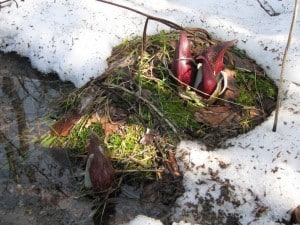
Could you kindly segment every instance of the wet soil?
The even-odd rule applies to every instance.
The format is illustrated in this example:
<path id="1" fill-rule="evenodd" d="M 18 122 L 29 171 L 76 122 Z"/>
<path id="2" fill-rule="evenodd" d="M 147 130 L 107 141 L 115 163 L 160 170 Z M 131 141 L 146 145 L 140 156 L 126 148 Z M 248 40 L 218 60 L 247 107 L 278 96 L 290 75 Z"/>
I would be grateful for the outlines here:
<path id="1" fill-rule="evenodd" d="M 0 151 L 0 204 L 0 224 L 12 225 L 33 224 L 93 224 L 92 219 L 89 215 L 91 211 L 91 203 L 89 199 L 80 198 L 80 186 L 74 175 L 82 168 L 78 168 L 69 160 L 68 151 L 63 149 L 49 149 L 43 148 L 38 144 L 42 134 L 49 129 L 47 124 L 52 122 L 52 118 L 47 118 L 47 113 L 54 108 L 57 100 L 74 89 L 72 84 L 62 82 L 52 74 L 46 76 L 31 68 L 29 61 L 13 53 L 5 54 L 1 52 L 0 57 Z"/>
<path id="2" fill-rule="evenodd" d="M 32 68 L 28 59 L 13 53 L 7 54 L 0 52 L 0 173 L 0 220 L 0 224 L 10 225 L 41 224 L 79 224 L 83 225 L 100 224 L 121 224 L 129 221 L 138 215 L 142 214 L 161 219 L 166 221 L 170 213 L 170 207 L 156 200 L 162 196 L 156 196 L 165 185 L 158 182 L 144 184 L 143 188 L 135 186 L 126 186 L 122 187 L 136 196 L 130 196 L 115 192 L 109 198 L 109 203 L 105 209 L 105 215 L 101 215 L 101 205 L 103 201 L 103 195 L 87 190 L 83 188 L 84 156 L 73 154 L 73 149 L 53 148 L 45 148 L 40 145 L 44 135 L 50 132 L 49 126 L 56 121 L 55 114 L 58 102 L 63 99 L 75 89 L 72 84 L 61 82 L 55 74 L 42 74 Z M 174 189 L 170 189 L 169 193 L 165 192 L 163 199 L 170 198 L 175 199 Z M 141 202 L 140 195 L 143 199 Z"/>

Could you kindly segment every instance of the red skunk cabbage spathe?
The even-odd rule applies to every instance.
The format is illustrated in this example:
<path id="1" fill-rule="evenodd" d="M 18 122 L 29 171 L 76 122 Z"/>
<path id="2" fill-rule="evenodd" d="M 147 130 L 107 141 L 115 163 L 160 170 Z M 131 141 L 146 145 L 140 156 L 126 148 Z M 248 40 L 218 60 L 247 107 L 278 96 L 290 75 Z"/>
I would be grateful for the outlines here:
<path id="1" fill-rule="evenodd" d="M 235 40 L 232 41 L 224 42 L 206 49 L 203 54 L 196 57 L 196 61 L 198 64 L 198 71 L 197 75 L 196 80 L 193 86 L 199 90 L 207 94 L 207 95 L 203 94 L 203 97 L 208 98 L 209 98 L 211 94 L 215 91 L 216 88 L 218 83 L 218 79 L 217 78 L 219 73 L 224 69 L 223 58 L 226 51 L 226 50 L 236 42 Z"/>
<path id="2" fill-rule="evenodd" d="M 99 137 L 95 133 L 91 131 L 91 136 L 88 145 L 88 158 L 86 168 L 85 181 L 85 185 L 86 187 L 90 187 L 92 186 L 95 191 L 103 191 L 109 188 L 112 184 L 114 180 L 115 172 L 114 168 L 112 166 L 111 162 L 107 159 L 103 153 L 103 150 L 100 144 L 100 142 Z"/>
<path id="3" fill-rule="evenodd" d="M 196 82 L 198 81 L 198 77 L 196 79 L 194 86 L 196 88 L 202 92 L 206 93 L 208 95 L 203 94 L 203 97 L 208 98 L 213 92 L 217 86 L 217 80 L 212 67 L 208 60 L 203 56 L 198 56 L 196 60 L 201 62 L 201 63 L 197 76 L 200 76 L 202 78 L 201 79 L 200 83 Z"/>
<path id="4" fill-rule="evenodd" d="M 191 57 L 190 43 L 184 31 L 181 31 L 179 39 L 176 47 L 174 59 L 172 66 L 172 71 L 179 81 L 180 81 L 188 85 L 191 85 L 194 81 L 194 71 L 195 73 L 194 66 L 192 56 Z M 179 84 L 182 85 L 183 87 L 183 84 Z"/>
<path id="5" fill-rule="evenodd" d="M 231 40 L 233 41 L 229 41 L 217 44 L 217 45 L 212 46 L 205 50 L 203 54 L 202 55 L 206 58 L 213 68 L 215 77 L 221 70 L 225 69 L 224 68 L 223 59 L 225 53 L 227 49 L 236 43 L 236 40 Z"/>

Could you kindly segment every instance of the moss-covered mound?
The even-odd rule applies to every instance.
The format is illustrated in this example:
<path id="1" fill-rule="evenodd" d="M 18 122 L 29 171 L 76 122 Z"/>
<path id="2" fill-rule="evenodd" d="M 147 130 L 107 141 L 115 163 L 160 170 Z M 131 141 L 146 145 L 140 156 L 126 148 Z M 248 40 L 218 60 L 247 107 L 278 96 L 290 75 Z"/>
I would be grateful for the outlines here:
<path id="1" fill-rule="evenodd" d="M 182 139 L 199 139 L 212 148 L 222 145 L 226 139 L 251 130 L 268 116 L 274 108 L 277 94 L 277 88 L 260 67 L 242 51 L 236 48 L 232 48 L 227 51 L 224 62 L 230 75 L 230 82 L 226 92 L 217 99 L 214 103 L 209 105 L 191 88 L 179 87 L 171 71 L 171 66 L 179 33 L 175 31 L 169 32 L 162 31 L 158 34 L 145 38 L 137 37 L 132 40 L 126 40 L 114 48 L 111 56 L 108 60 L 109 67 L 102 76 L 89 82 L 88 84 L 72 93 L 62 101 L 58 110 L 62 118 L 51 127 L 51 133 L 44 136 L 43 144 L 47 146 L 58 146 L 72 148 L 75 154 L 86 154 L 86 144 L 92 130 L 97 133 L 102 141 L 107 153 L 119 175 L 109 194 L 119 189 L 122 184 L 134 185 L 147 180 L 159 181 L 161 185 L 169 185 L 172 192 L 161 196 L 165 196 L 165 203 L 172 203 L 181 192 L 180 182 L 169 182 L 179 179 L 180 175 L 173 152 L 177 143 Z M 219 41 L 211 39 L 197 29 L 188 29 L 188 38 L 192 43 L 192 55 L 196 56 Z M 157 188 L 158 193 L 164 190 Z"/>

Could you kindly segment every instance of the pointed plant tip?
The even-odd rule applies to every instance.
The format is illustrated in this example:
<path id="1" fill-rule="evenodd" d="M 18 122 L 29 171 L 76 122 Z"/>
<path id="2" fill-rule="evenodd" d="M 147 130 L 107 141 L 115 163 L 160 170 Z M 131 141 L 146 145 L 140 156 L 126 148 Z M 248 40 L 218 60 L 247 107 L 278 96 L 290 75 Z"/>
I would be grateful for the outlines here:
<path id="1" fill-rule="evenodd" d="M 192 62 L 192 58 L 191 54 L 190 43 L 188 38 L 184 31 L 181 31 L 180 34 L 176 48 L 173 62 L 172 66 L 172 70 L 174 74 L 180 82 L 181 85 L 183 85 L 182 83 L 189 85 L 191 84 L 191 83 L 194 79 L 194 65 Z"/>
<path id="2" fill-rule="evenodd" d="M 230 47 L 236 44 L 238 40 L 236 39 L 233 40 L 224 42 L 223 42 L 219 44 L 219 45 L 223 47 L 224 51 L 225 50 Z"/>
<path id="3" fill-rule="evenodd" d="M 231 43 L 229 47 L 234 45 L 238 43 L 238 40 L 236 39 L 229 41 Z"/>

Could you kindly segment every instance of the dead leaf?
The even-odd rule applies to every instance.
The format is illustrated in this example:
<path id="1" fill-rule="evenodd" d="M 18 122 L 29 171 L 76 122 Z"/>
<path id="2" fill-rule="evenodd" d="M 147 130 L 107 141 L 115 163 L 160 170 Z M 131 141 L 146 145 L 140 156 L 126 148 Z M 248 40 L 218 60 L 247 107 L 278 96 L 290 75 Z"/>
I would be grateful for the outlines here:
<path id="1" fill-rule="evenodd" d="M 139 143 L 140 143 L 144 145 L 148 145 L 152 143 L 153 143 L 153 142 L 155 138 L 158 134 L 158 132 L 154 130 L 150 130 L 148 127 L 145 134 L 140 140 Z"/>
<path id="2" fill-rule="evenodd" d="M 292 211 L 291 218 L 290 222 L 293 224 L 299 224 L 300 222 L 300 205 L 299 205 Z"/>
<path id="3" fill-rule="evenodd" d="M 217 127 L 232 127 L 235 125 L 233 124 L 238 124 L 241 120 L 241 118 L 240 111 L 229 106 L 208 106 L 195 113 L 194 117 L 196 121 L 204 124 L 208 126 L 216 128 Z"/>
<path id="4" fill-rule="evenodd" d="M 106 116 L 102 116 L 101 118 L 100 116 L 100 121 L 99 121 L 101 124 L 104 131 L 105 137 L 106 137 L 111 134 L 114 133 L 115 133 L 121 128 L 119 127 L 123 124 L 116 122 L 111 122 L 109 118 Z"/>
<path id="5" fill-rule="evenodd" d="M 64 137 L 68 135 L 73 127 L 79 121 L 81 117 L 81 115 L 74 111 L 69 111 L 64 117 L 64 118 L 58 121 L 52 126 L 51 135 L 59 135 Z"/>
<path id="6" fill-rule="evenodd" d="M 116 107 L 112 105 L 110 106 L 109 107 L 109 116 L 111 120 L 111 121 L 115 122 L 119 122 L 119 123 L 123 122 L 127 119 L 129 115 L 128 111 L 122 108 Z"/>
<path id="7" fill-rule="evenodd" d="M 226 71 L 227 79 L 227 88 L 224 93 L 220 96 L 219 97 L 226 100 L 233 101 L 240 95 L 239 89 L 237 85 L 236 86 L 236 81 L 235 76 L 236 76 L 235 72 L 229 69 L 225 68 L 224 71 L 225 73 Z"/>
<path id="8" fill-rule="evenodd" d="M 177 161 L 175 157 L 175 152 L 173 151 L 169 151 L 169 156 L 168 163 L 169 161 L 171 171 L 170 171 L 173 176 L 173 177 L 177 177 L 180 176 L 179 165 L 178 167 Z"/>

